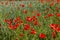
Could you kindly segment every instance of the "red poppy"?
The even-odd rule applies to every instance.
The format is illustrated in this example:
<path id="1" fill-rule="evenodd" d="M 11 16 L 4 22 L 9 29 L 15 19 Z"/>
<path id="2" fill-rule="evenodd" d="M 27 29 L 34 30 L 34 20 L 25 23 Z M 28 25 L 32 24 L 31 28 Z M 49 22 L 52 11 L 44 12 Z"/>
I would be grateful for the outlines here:
<path id="1" fill-rule="evenodd" d="M 25 4 L 20 4 L 21 7 L 25 7 Z"/>
<path id="2" fill-rule="evenodd" d="M 45 20 L 47 17 L 48 16 L 44 16 Z"/>
<path id="3" fill-rule="evenodd" d="M 38 21 L 37 20 L 33 22 L 34 25 L 38 25 Z"/>
<path id="4" fill-rule="evenodd" d="M 18 28 L 19 24 L 17 24 L 19 23 L 15 24 L 13 28 L 15 29 Z"/>
<path id="5" fill-rule="evenodd" d="M 4 22 L 7 22 L 9 25 L 12 24 L 12 23 L 10 19 L 6 20 L 5 18 Z"/>
<path id="6" fill-rule="evenodd" d="M 59 10 L 58 6 L 57 8 L 56 6 L 56 10 Z"/>
<path id="7" fill-rule="evenodd" d="M 8 28 L 13 30 L 17 28 L 18 28 L 19 24 L 11 25 L 13 24 L 9 25 L 8 24 Z"/>
<path id="8" fill-rule="evenodd" d="M 44 3 L 44 0 L 39 0 L 39 2 Z"/>
<path id="9" fill-rule="evenodd" d="M 58 16 L 56 17 L 60 17 L 60 13 L 55 14 Z"/>
<path id="10" fill-rule="evenodd" d="M 55 0 L 52 0 L 52 2 L 55 2 Z"/>
<path id="11" fill-rule="evenodd" d="M 15 39 L 18 40 L 18 38 Z"/>
<path id="12" fill-rule="evenodd" d="M 60 32 L 60 28 L 58 26 L 56 29 L 57 32 Z"/>
<path id="13" fill-rule="evenodd" d="M 52 37 L 55 38 L 56 38 L 56 32 L 54 32 L 56 31 L 52 32 Z"/>
<path id="14" fill-rule="evenodd" d="M 53 14 L 48 14 L 48 18 L 49 17 L 53 16 Z"/>
<path id="15" fill-rule="evenodd" d="M 50 0 L 46 0 L 46 2 L 50 2 Z"/>
<path id="16" fill-rule="evenodd" d="M 57 32 L 60 32 L 60 29 L 58 24 L 50 24 L 50 27 Z"/>
<path id="17" fill-rule="evenodd" d="M 20 21 L 20 16 L 19 16 L 12 21 L 16 22 Z"/>
<path id="18" fill-rule="evenodd" d="M 26 21 L 31 22 L 32 22 L 32 18 L 28 16 L 26 19 Z"/>
<path id="19" fill-rule="evenodd" d="M 33 28 L 30 33 L 35 35 L 36 33 L 36 32 Z"/>
<path id="20" fill-rule="evenodd" d="M 46 35 L 42 33 L 38 35 L 40 36 L 39 37 L 43 39 L 46 38 Z"/>
<path id="21" fill-rule="evenodd" d="M 58 26 L 58 24 L 50 24 L 50 27 L 55 30 L 56 30 L 56 29 Z"/>
<path id="22" fill-rule="evenodd" d="M 38 19 L 37 18 L 36 16 L 32 16 L 32 20 L 34 21 Z"/>
<path id="23" fill-rule="evenodd" d="M 21 21 L 17 23 L 20 25 L 23 24 L 23 20 L 20 20 Z"/>
<path id="24" fill-rule="evenodd" d="M 27 14 L 27 10 L 25 10 L 21 11 L 25 14 Z"/>
<path id="25" fill-rule="evenodd" d="M 60 0 L 57 0 L 57 3 L 60 3 Z"/>
<path id="26" fill-rule="evenodd" d="M 8 25 L 9 30 L 10 29 L 15 29 L 13 27 L 15 26 L 12 25 Z"/>
<path id="27" fill-rule="evenodd" d="M 53 1 L 50 5 L 51 7 L 54 6 L 54 2 Z"/>
<path id="28" fill-rule="evenodd" d="M 30 9 L 32 6 L 31 2 L 29 5 Z"/>
<path id="29" fill-rule="evenodd" d="M 25 36 L 24 35 L 22 32 L 20 35 L 19 33 L 20 37 L 21 37 Z"/>
<path id="30" fill-rule="evenodd" d="M 30 29 L 30 25 L 29 24 L 25 24 L 24 26 L 24 30 L 29 30 Z"/>
<path id="31" fill-rule="evenodd" d="M 39 13 L 35 14 L 38 16 L 41 16 L 41 14 Z"/>

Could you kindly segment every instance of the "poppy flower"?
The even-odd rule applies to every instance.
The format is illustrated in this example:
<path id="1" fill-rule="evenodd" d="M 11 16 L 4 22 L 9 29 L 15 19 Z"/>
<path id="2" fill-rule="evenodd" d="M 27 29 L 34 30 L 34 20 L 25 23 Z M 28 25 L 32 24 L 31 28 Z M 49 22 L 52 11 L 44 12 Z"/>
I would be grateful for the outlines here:
<path id="1" fill-rule="evenodd" d="M 31 2 L 29 5 L 30 9 L 32 6 Z"/>
<path id="2" fill-rule="evenodd" d="M 15 26 L 12 25 L 8 25 L 9 30 L 10 29 L 15 29 L 13 27 Z"/>
<path id="3" fill-rule="evenodd" d="M 57 3 L 60 3 L 60 0 L 57 0 Z"/>
<path id="4" fill-rule="evenodd" d="M 18 38 L 15 39 L 18 40 Z"/>
<path id="5" fill-rule="evenodd" d="M 18 23 L 12 26 L 15 26 L 13 27 L 14 29 L 18 28 L 19 24 Z"/>
<path id="6" fill-rule="evenodd" d="M 44 0 L 39 0 L 39 2 L 44 3 Z"/>
<path id="7" fill-rule="evenodd" d="M 20 4 L 21 7 L 25 7 L 25 4 Z"/>
<path id="8" fill-rule="evenodd" d="M 57 7 L 54 9 L 59 10 L 59 8 Z"/>
<path id="9" fill-rule="evenodd" d="M 36 34 L 36 32 L 33 28 L 30 33 L 34 35 Z"/>
<path id="10" fill-rule="evenodd" d="M 60 27 L 57 27 L 56 30 L 56 32 L 60 32 Z"/>
<path id="11" fill-rule="evenodd" d="M 34 21 L 33 23 L 34 25 L 38 25 L 38 21 Z"/>
<path id="12" fill-rule="evenodd" d="M 48 14 L 48 18 L 49 17 L 53 16 L 53 14 Z"/>
<path id="13" fill-rule="evenodd" d="M 42 33 L 40 35 L 39 33 L 39 38 L 43 38 L 42 39 L 46 38 L 46 35 Z"/>
<path id="14" fill-rule="evenodd" d="M 25 35 L 22 33 L 18 35 L 21 37 L 23 37 Z"/>
<path id="15" fill-rule="evenodd" d="M 32 22 L 32 18 L 28 16 L 27 18 L 26 16 L 26 21 L 31 22 Z"/>
<path id="16" fill-rule="evenodd" d="M 32 16 L 32 20 L 34 21 L 38 19 L 37 18 L 36 16 Z"/>
<path id="17" fill-rule="evenodd" d="M 44 16 L 45 20 L 47 17 L 48 16 Z"/>
<path id="18" fill-rule="evenodd" d="M 46 0 L 46 2 L 50 2 L 50 0 Z"/>
<path id="19" fill-rule="evenodd" d="M 50 27 L 57 32 L 60 32 L 60 28 L 58 24 L 50 24 Z"/>
<path id="20" fill-rule="evenodd" d="M 58 24 L 50 24 L 50 27 L 55 30 L 56 30 L 56 29 L 58 26 Z"/>
<path id="21" fill-rule="evenodd" d="M 39 13 L 35 14 L 38 16 L 41 16 L 41 14 Z"/>
<path id="22" fill-rule="evenodd" d="M 60 17 L 60 13 L 55 14 L 58 16 L 56 17 Z"/>
<path id="23" fill-rule="evenodd" d="M 20 25 L 23 24 L 23 20 L 21 20 L 17 23 Z"/>
<path id="24" fill-rule="evenodd" d="M 9 25 L 8 24 L 8 28 L 13 30 L 17 28 L 18 28 L 19 24 L 11 25 L 13 24 Z"/>
<path id="25" fill-rule="evenodd" d="M 4 22 L 7 22 L 9 25 L 12 24 L 11 20 L 10 19 L 6 20 L 8 19 L 5 19 Z"/>
<path id="26" fill-rule="evenodd" d="M 53 5 L 54 7 L 54 2 L 50 3 L 51 8 Z"/>
<path id="27" fill-rule="evenodd" d="M 54 32 L 56 31 L 52 32 L 52 37 L 55 38 L 56 38 L 56 32 Z"/>
<path id="28" fill-rule="evenodd" d="M 30 25 L 29 24 L 25 24 L 24 26 L 24 30 L 29 30 L 30 29 Z"/>
<path id="29" fill-rule="evenodd" d="M 21 11 L 25 14 L 27 14 L 27 10 L 25 10 Z"/>
<path id="30" fill-rule="evenodd" d="M 20 16 L 19 16 L 12 21 L 16 22 L 20 21 Z"/>
<path id="31" fill-rule="evenodd" d="M 55 0 L 52 0 L 52 2 L 55 2 Z"/>

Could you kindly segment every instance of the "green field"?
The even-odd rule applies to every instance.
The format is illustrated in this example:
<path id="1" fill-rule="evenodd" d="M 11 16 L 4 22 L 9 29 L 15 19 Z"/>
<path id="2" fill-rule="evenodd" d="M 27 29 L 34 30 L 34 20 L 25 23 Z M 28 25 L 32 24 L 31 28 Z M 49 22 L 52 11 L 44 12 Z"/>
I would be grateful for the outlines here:
<path id="1" fill-rule="evenodd" d="M 5 1 L 1 2 L 0 3 L 0 40 L 60 40 L 60 2 L 59 4 L 55 2 L 54 3 L 50 2 L 41 3 L 38 1 L 32 1 L 34 2 L 30 1 L 18 1 L 12 2 L 14 1 L 8 2 L 3 2 Z"/>

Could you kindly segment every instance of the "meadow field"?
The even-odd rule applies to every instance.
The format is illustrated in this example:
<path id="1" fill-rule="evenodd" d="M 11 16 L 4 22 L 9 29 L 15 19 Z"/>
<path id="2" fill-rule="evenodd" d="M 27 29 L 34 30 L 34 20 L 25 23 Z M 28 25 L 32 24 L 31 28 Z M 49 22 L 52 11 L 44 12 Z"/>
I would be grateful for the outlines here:
<path id="1" fill-rule="evenodd" d="M 50 1 L 46 0 L 47 1 L 42 1 L 38 0 L 40 1 L 1 1 L 0 4 L 0 40 L 60 40 L 60 0 L 55 1 L 51 1 L 51 0 Z"/>

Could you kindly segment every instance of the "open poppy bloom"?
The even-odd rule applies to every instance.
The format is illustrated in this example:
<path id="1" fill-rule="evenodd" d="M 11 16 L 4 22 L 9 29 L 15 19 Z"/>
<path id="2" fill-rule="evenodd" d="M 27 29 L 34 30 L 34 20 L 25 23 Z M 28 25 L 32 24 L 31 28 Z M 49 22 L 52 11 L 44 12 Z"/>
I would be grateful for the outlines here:
<path id="1" fill-rule="evenodd" d="M 39 24 L 38 21 L 34 21 L 33 23 L 34 25 L 38 25 Z"/>
<path id="2" fill-rule="evenodd" d="M 51 7 L 54 6 L 54 2 L 53 1 L 50 5 Z"/>
<path id="3" fill-rule="evenodd" d="M 26 21 L 31 22 L 32 22 L 32 18 L 28 16 L 27 18 L 26 16 Z"/>
<path id="4" fill-rule="evenodd" d="M 35 35 L 36 33 L 36 32 L 33 28 L 30 33 Z"/>
<path id="5" fill-rule="evenodd" d="M 25 5 L 24 4 L 20 4 L 21 7 L 25 7 Z"/>
<path id="6" fill-rule="evenodd" d="M 60 27 L 56 28 L 56 31 L 59 32 L 60 32 Z"/>
<path id="7" fill-rule="evenodd" d="M 59 17 L 60 17 L 60 13 L 57 13 L 56 16 Z"/>
<path id="8" fill-rule="evenodd" d="M 48 14 L 48 18 L 49 17 L 53 16 L 53 14 Z"/>
<path id="9" fill-rule="evenodd" d="M 41 16 L 41 14 L 39 13 L 35 14 L 38 16 Z"/>
<path id="10" fill-rule="evenodd" d="M 55 30 L 58 26 L 57 24 L 50 24 L 50 27 Z"/>
<path id="11" fill-rule="evenodd" d="M 57 3 L 60 3 L 60 0 L 57 0 Z"/>
<path id="12" fill-rule="evenodd" d="M 9 25 L 12 24 L 11 19 L 5 19 L 4 22 L 7 22 Z"/>
<path id="13" fill-rule="evenodd" d="M 12 21 L 16 22 L 20 21 L 20 16 L 17 17 Z"/>
<path id="14" fill-rule="evenodd" d="M 29 24 L 25 24 L 24 26 L 24 30 L 29 30 L 30 29 L 30 25 Z"/>
<path id="15" fill-rule="evenodd" d="M 25 14 L 27 14 L 27 10 L 25 10 L 21 11 Z"/>
<path id="16" fill-rule="evenodd" d="M 32 16 L 32 20 L 34 21 L 38 19 L 37 18 L 36 16 Z"/>
<path id="17" fill-rule="evenodd" d="M 9 25 L 8 26 L 9 29 L 13 29 L 13 30 L 17 28 L 18 28 L 19 24 L 16 24 L 14 25 L 11 24 Z"/>
<path id="18" fill-rule="evenodd" d="M 39 37 L 43 39 L 46 38 L 46 35 L 42 33 L 38 35 L 40 36 Z"/>
<path id="19" fill-rule="evenodd" d="M 60 32 L 60 28 L 58 24 L 50 24 L 50 27 L 57 32 Z"/>

